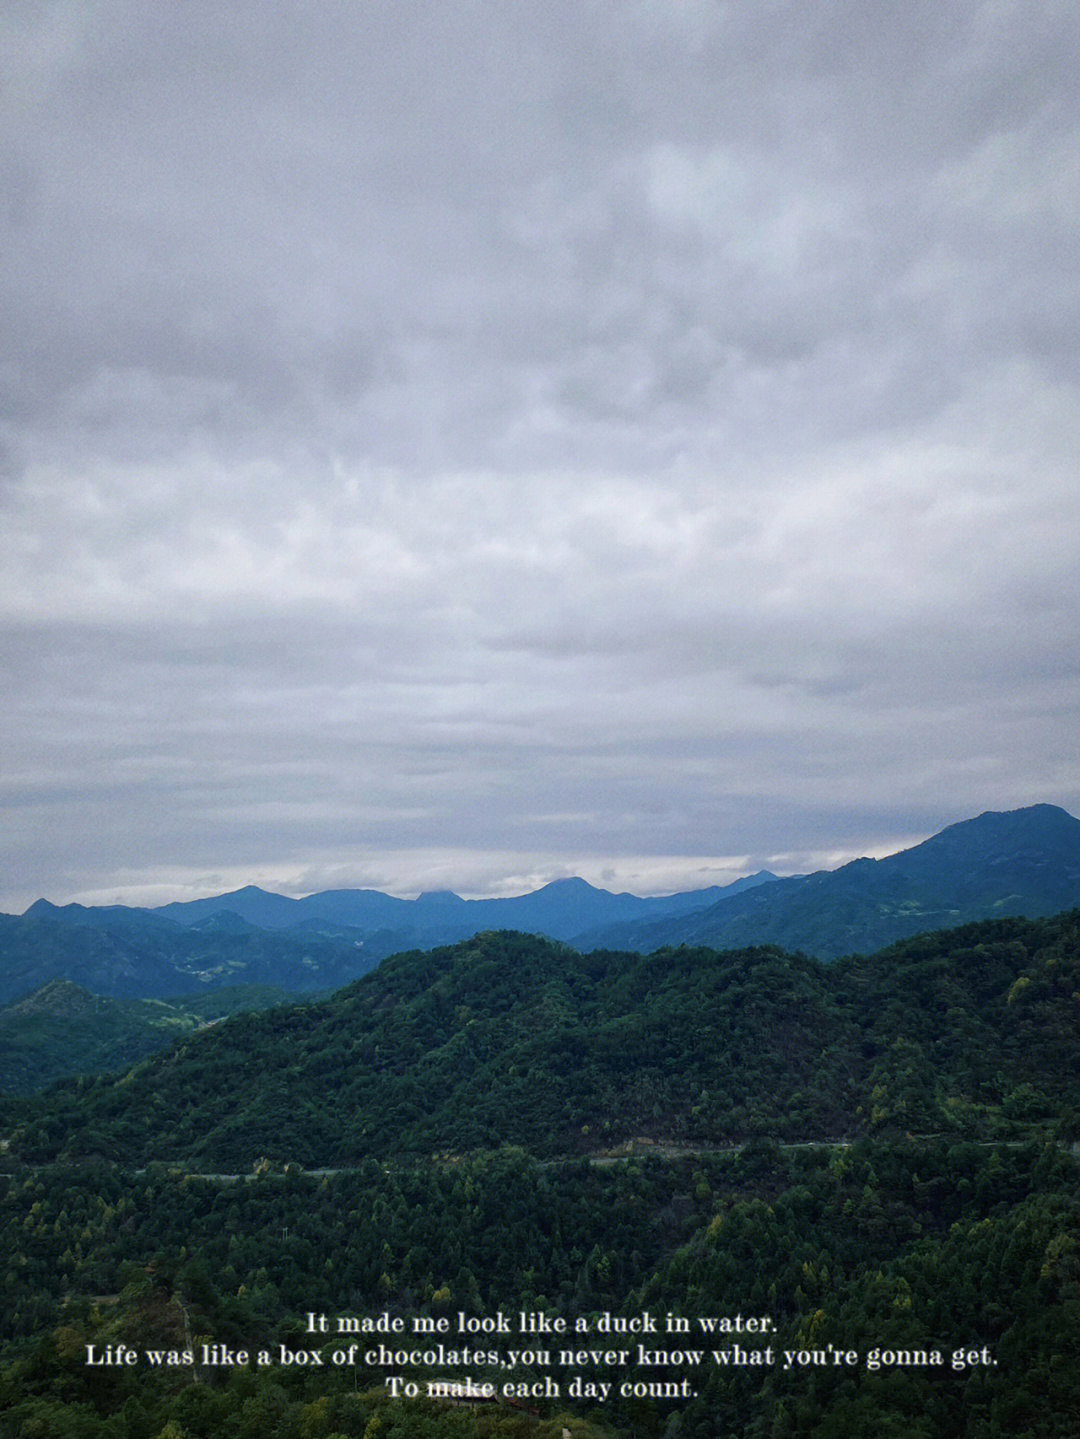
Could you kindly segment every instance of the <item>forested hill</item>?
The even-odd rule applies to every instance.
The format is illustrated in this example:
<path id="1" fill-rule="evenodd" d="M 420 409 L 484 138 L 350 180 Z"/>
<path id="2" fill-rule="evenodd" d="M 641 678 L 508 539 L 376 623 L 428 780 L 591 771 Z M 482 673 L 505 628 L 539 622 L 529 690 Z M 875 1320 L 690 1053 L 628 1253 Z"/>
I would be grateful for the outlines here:
<path id="1" fill-rule="evenodd" d="M 705 1146 L 763 1136 L 794 1140 L 903 1132 L 1005 1137 L 1066 1132 L 1080 1112 L 1080 1083 L 1074 1063 L 1080 1035 L 1080 912 L 1040 921 L 1001 920 L 918 938 L 877 954 L 829 964 L 769 948 L 585 954 L 536 937 L 493 932 L 435 952 L 401 954 L 326 1002 L 232 1017 L 118 1078 L 67 1081 L 39 1101 L 7 1106 L 12 1155 L 37 1160 L 93 1155 L 130 1162 L 185 1160 L 206 1168 L 247 1169 L 259 1156 L 310 1166 L 516 1144 L 542 1156 L 603 1150 L 635 1136 Z"/>
<path id="2" fill-rule="evenodd" d="M 1006 915 L 1033 917 L 1050 915 L 1080 904 L 1080 821 L 1058 806 L 1042 804 L 1007 812 L 989 812 L 950 826 L 915 847 L 879 860 L 861 858 L 834 870 L 787 878 L 717 900 L 686 915 L 654 920 L 645 918 L 597 928 L 574 939 L 581 948 L 597 945 L 646 951 L 669 944 L 705 944 L 723 949 L 750 944 L 773 944 L 830 958 L 857 952 L 868 953 L 923 932 Z"/>
<path id="3" fill-rule="evenodd" d="M 238 1010 L 270 1007 L 295 999 L 285 991 L 268 986 L 216 989 L 177 1001 L 104 998 L 67 981 L 55 979 L 33 994 L 0 1009 L 0 1092 L 7 1094 L 32 1093 L 65 1076 L 122 1069 L 165 1048 L 181 1036 Z"/>
<path id="4" fill-rule="evenodd" d="M 214 916 L 197 927 L 184 927 L 141 910 L 83 910 L 74 905 L 65 910 L 39 902 L 22 916 L 0 915 L 0 1006 L 31 994 L 54 981 L 68 981 L 95 994 L 127 999 L 199 994 L 246 985 L 278 986 L 294 994 L 338 988 L 372 967 L 396 946 L 388 938 L 384 943 L 364 944 L 360 935 L 262 931 L 235 916 Z"/>

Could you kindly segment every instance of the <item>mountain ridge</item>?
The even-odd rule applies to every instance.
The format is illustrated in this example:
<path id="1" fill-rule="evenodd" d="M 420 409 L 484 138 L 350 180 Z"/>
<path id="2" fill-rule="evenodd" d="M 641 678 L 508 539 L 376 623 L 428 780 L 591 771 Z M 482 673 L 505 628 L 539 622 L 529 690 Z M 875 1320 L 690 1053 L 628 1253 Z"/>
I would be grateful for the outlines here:
<path id="1" fill-rule="evenodd" d="M 833 960 L 846 953 L 869 953 L 919 933 L 1005 915 L 1039 917 L 1061 912 L 1080 902 L 1080 821 L 1058 806 L 1040 804 L 1013 811 L 990 811 L 947 827 L 918 844 L 881 859 L 858 858 L 834 870 L 778 879 L 764 892 L 729 896 L 685 918 L 663 924 L 635 923 L 597 928 L 575 937 L 575 944 L 647 950 L 663 945 L 686 943 L 728 948 L 750 943 L 775 944 Z"/>
<path id="2" fill-rule="evenodd" d="M 527 895 L 475 900 L 436 890 L 411 901 L 372 890 L 331 890 L 295 899 L 249 885 L 224 895 L 156 907 L 57 905 L 39 899 L 21 916 L 0 916 L 0 942 L 6 962 L 0 976 L 0 1004 L 56 978 L 70 979 L 97 993 L 134 997 L 162 996 L 246 983 L 274 983 L 299 992 L 328 991 L 349 981 L 397 951 L 436 948 L 491 929 L 535 933 L 575 947 L 643 951 L 689 943 L 722 950 L 769 944 L 831 960 L 852 952 L 870 953 L 916 934 L 1003 915 L 1046 916 L 1080 905 L 1080 821 L 1058 806 L 1040 804 L 1013 811 L 990 811 L 948 826 L 919 844 L 879 860 L 862 857 L 836 869 L 780 878 L 765 870 L 729 885 L 660 896 L 640 896 L 597 889 L 579 876 L 556 880 Z"/>

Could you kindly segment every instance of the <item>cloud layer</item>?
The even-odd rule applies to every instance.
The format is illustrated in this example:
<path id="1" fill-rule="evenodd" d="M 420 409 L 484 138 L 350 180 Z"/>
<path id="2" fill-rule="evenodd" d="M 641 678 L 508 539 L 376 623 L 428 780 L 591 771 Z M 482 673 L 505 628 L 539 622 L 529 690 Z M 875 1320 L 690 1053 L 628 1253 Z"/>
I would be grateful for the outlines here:
<path id="1" fill-rule="evenodd" d="M 123 0 L 8 5 L 0 24 L 0 625 L 5 657 L 2 908 L 75 895 L 172 897 L 254 879 L 296 892 L 344 884 L 504 893 L 568 872 L 645 892 L 888 850 L 973 812 L 1047 800 L 1080 809 L 1077 619 L 1080 149 L 1075 6 L 1010 3 L 614 4 L 141 6 Z"/>

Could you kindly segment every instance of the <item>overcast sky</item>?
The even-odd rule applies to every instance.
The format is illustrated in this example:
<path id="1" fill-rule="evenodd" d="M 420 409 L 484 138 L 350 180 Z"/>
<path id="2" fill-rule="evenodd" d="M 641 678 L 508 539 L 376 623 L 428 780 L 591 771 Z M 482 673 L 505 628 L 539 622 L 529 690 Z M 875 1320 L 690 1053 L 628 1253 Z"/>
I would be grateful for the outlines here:
<path id="1" fill-rule="evenodd" d="M 1076 0 L 449 0 L 145 4 L 143 0 L 6 1 L 0 12 L 0 625 L 3 651 L 0 908 L 19 911 L 36 897 L 151 903 L 257 883 L 291 893 L 343 886 L 513 894 L 568 873 L 641 893 L 722 883 L 763 866 L 789 872 L 897 849 L 970 814 L 1048 801 L 1080 813 L 1080 123 Z"/>

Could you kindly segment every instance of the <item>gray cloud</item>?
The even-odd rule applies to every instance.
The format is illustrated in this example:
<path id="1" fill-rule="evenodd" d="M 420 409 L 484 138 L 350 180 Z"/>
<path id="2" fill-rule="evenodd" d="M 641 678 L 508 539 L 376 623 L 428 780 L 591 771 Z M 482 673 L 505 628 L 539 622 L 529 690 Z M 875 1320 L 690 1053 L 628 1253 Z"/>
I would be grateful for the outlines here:
<path id="1" fill-rule="evenodd" d="M 791 869 L 902 844 L 964 814 L 1047 799 L 1077 809 L 1077 222 L 1076 24 L 1069 4 L 752 5 L 319 5 L 144 7 L 102 2 L 8 6 L 0 24 L 0 537 L 5 907 L 49 896 L 192 893 L 256 878 L 297 892 L 331 883 L 502 892 L 570 872 L 641 889 L 712 883 L 766 863 Z"/>

